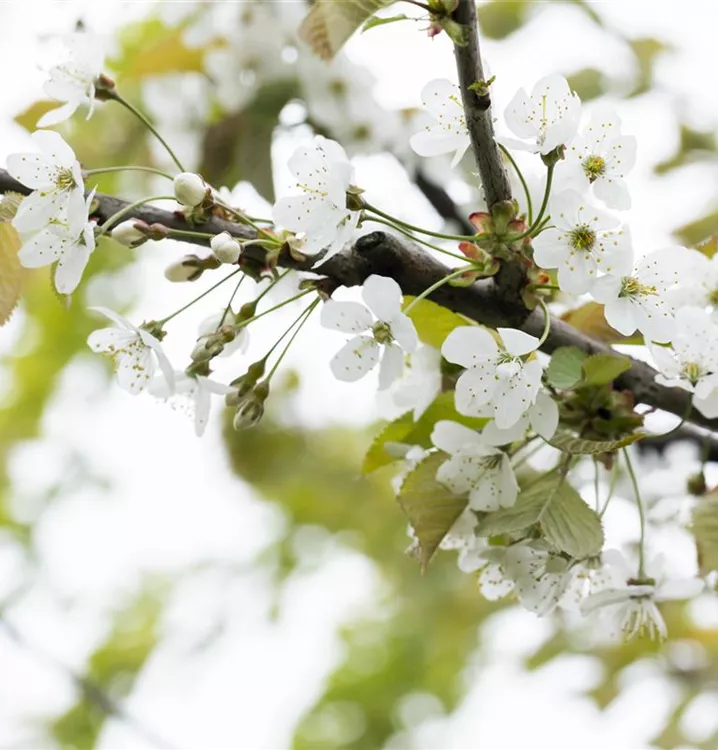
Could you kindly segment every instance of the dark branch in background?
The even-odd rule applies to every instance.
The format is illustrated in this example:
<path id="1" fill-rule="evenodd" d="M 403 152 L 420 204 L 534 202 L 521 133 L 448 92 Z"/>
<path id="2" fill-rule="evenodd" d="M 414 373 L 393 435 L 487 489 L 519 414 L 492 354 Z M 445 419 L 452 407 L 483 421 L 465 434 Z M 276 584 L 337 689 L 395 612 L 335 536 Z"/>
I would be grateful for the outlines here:
<path id="1" fill-rule="evenodd" d="M 281 253 L 278 263 L 281 267 L 313 272 L 330 278 L 336 285 L 359 286 L 369 275 L 376 274 L 393 277 L 407 295 L 417 295 L 447 276 L 450 269 L 413 242 L 382 232 L 373 232 L 359 238 L 350 249 L 313 268 L 314 260 L 297 261 L 287 253 Z M 528 314 L 511 303 L 491 280 L 484 280 L 467 287 L 455 287 L 445 284 L 429 295 L 429 299 L 472 320 L 492 328 L 517 327 L 539 338 L 544 326 L 543 312 L 538 308 Z M 617 387 L 631 391 L 637 401 L 682 417 L 686 412 L 691 395 L 682 389 L 665 387 L 655 382 L 656 371 L 644 362 L 632 359 L 632 368 L 617 379 Z M 552 318 L 551 330 L 542 350 L 549 353 L 562 346 L 575 346 L 588 353 L 615 353 L 610 347 L 589 337 L 558 318 Z M 186 222 L 182 214 L 148 206 L 134 208 L 126 217 L 163 225 L 172 229 L 186 230 L 197 229 Z M 240 239 L 254 238 L 254 229 L 215 217 L 200 226 L 203 232 L 215 234 L 225 231 Z M 102 221 L 129 204 L 119 198 L 96 194 L 97 208 L 95 215 Z M 0 170 L 0 193 L 13 191 L 27 195 L 30 191 L 12 178 L 5 170 Z M 718 420 L 710 420 L 694 411 L 690 422 L 717 431 Z M 259 262 L 264 262 L 264 251 L 255 245 L 245 248 L 246 256 Z M 182 238 L 182 242 L 207 247 L 210 240 L 203 238 Z"/>

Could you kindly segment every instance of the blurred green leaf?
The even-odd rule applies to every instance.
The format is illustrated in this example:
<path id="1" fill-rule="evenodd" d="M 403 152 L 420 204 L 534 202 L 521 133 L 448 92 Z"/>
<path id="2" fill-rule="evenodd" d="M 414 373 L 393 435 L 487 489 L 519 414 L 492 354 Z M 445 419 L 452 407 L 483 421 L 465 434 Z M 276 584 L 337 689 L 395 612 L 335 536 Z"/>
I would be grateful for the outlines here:
<path id="1" fill-rule="evenodd" d="M 40 118 L 49 111 L 57 108 L 59 102 L 50 100 L 39 100 L 30 105 L 24 110 L 16 115 L 13 120 L 29 132 L 34 132 L 37 128 L 37 123 Z"/>
<path id="2" fill-rule="evenodd" d="M 440 350 L 443 343 L 450 332 L 459 327 L 468 325 L 467 321 L 459 315 L 428 299 L 422 299 L 412 307 L 408 315 L 416 327 L 419 338 L 424 343 Z M 415 298 L 411 296 L 404 296 L 403 309 L 407 308 Z"/>
<path id="3" fill-rule="evenodd" d="M 518 30 L 525 23 L 531 3 L 526 0 L 494 0 L 478 8 L 478 19 L 481 34 L 486 38 L 495 39 L 503 39 Z"/>
<path id="4" fill-rule="evenodd" d="M 717 156 L 716 151 L 717 147 L 716 136 L 713 131 L 696 131 L 684 124 L 680 125 L 680 139 L 678 147 L 674 155 L 655 166 L 654 171 L 658 174 L 664 174 L 672 170 L 690 163 L 708 159 L 715 160 Z"/>
<path id="5" fill-rule="evenodd" d="M 594 68 L 585 68 L 567 77 L 570 88 L 578 94 L 583 103 L 604 95 L 607 91 L 608 87 L 608 83 L 605 75 L 600 71 Z"/>
<path id="6" fill-rule="evenodd" d="M 576 347 L 560 347 L 553 352 L 550 362 L 545 372 L 546 381 L 556 389 L 570 389 L 578 383 L 582 376 L 582 364 L 587 357 L 586 353 Z"/>
<path id="7" fill-rule="evenodd" d="M 371 17 L 362 27 L 362 33 L 363 33 L 375 27 L 393 23 L 405 20 L 412 20 L 404 14 L 388 17 Z"/>
<path id="8" fill-rule="evenodd" d="M 420 461 L 405 477 L 397 497 L 397 501 L 405 513 L 416 535 L 419 545 L 419 552 L 418 556 L 422 569 L 426 568 L 442 540 L 467 506 L 467 498 L 456 496 L 436 480 L 437 469 L 449 458 L 446 454 L 439 452 L 430 455 Z"/>
<path id="9" fill-rule="evenodd" d="M 712 258 L 718 251 L 718 235 L 715 235 L 697 245 L 695 249 L 707 257 Z"/>
<path id="10" fill-rule="evenodd" d="M 316 0 L 299 27 L 299 37 L 310 46 L 312 50 L 324 60 L 331 60 L 361 25 L 377 11 L 392 4 L 394 0 Z"/>
<path id="11" fill-rule="evenodd" d="M 613 355 L 605 354 L 593 354 L 584 359 L 581 365 L 582 372 L 582 376 L 578 387 L 606 385 L 613 382 L 617 377 L 631 368 L 631 360 L 618 354 Z"/>
<path id="12" fill-rule="evenodd" d="M 0 224 L 0 328 L 7 322 L 18 303 L 21 295 L 23 281 L 25 274 L 18 257 L 18 252 L 21 245 L 20 238 L 16 231 L 9 222 L 3 220 Z"/>
<path id="13" fill-rule="evenodd" d="M 674 232 L 687 247 L 695 246 L 712 236 L 718 234 L 718 209 L 700 218 L 683 225 Z"/>
<path id="14" fill-rule="evenodd" d="M 712 492 L 698 499 L 693 511 L 691 527 L 696 543 L 700 568 L 703 575 L 707 575 L 709 571 L 718 570 L 718 492 Z"/>
<path id="15" fill-rule="evenodd" d="M 636 61 L 637 67 L 637 75 L 633 90 L 630 92 L 629 96 L 637 96 L 647 92 L 653 87 L 654 81 L 654 66 L 658 57 L 663 53 L 670 50 L 672 48 L 663 42 L 654 38 L 639 38 L 628 41 Z"/>

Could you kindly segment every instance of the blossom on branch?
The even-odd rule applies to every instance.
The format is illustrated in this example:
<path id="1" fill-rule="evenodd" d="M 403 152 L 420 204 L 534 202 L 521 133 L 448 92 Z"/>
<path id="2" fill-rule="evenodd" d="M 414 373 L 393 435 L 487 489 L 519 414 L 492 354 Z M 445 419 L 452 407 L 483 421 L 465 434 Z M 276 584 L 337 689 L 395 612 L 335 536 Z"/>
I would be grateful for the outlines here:
<path id="1" fill-rule="evenodd" d="M 571 294 L 582 294 L 589 291 L 594 284 L 599 272 L 610 273 L 619 276 L 629 273 L 633 263 L 630 233 L 627 227 L 621 226 L 619 220 L 612 215 L 588 204 L 577 191 L 569 189 L 551 196 L 550 209 L 552 227 L 545 230 L 532 240 L 535 262 L 544 269 L 558 268 L 558 283 L 562 290 Z"/>
<path id="2" fill-rule="evenodd" d="M 302 191 L 301 195 L 282 198 L 273 207 L 273 218 L 277 225 L 305 235 L 301 251 L 311 256 L 325 249 L 324 261 L 342 250 L 353 237 L 360 215 L 359 211 L 347 208 L 347 193 L 353 177 L 353 168 L 343 148 L 336 142 L 317 135 L 313 147 L 300 146 L 289 159 L 288 167 L 297 180 L 297 187 Z"/>
<path id="3" fill-rule="evenodd" d="M 41 230 L 61 215 L 68 225 L 76 226 L 85 222 L 87 217 L 83 178 L 80 165 L 73 150 L 57 132 L 41 130 L 33 133 L 31 137 L 42 153 L 22 153 L 8 155 L 7 168 L 12 177 L 34 191 L 23 199 L 12 222 L 15 229 L 20 233 L 28 233 Z"/>
<path id="4" fill-rule="evenodd" d="M 422 102 L 434 121 L 409 139 L 411 147 L 419 156 L 430 157 L 454 152 L 452 167 L 457 165 L 470 145 L 469 135 L 459 87 L 447 79 L 437 79 L 426 84 L 421 93 Z"/>
<path id="5" fill-rule="evenodd" d="M 366 305 L 357 302 L 329 300 L 323 305 L 321 313 L 321 324 L 325 327 L 347 333 L 357 334 L 331 360 L 330 366 L 335 378 L 349 383 L 359 380 L 376 366 L 381 358 L 379 374 L 379 389 L 384 390 L 400 377 L 404 368 L 403 352 L 413 353 L 418 345 L 418 337 L 413 323 L 401 310 L 401 289 L 393 279 L 371 274 L 362 285 L 362 295 Z"/>

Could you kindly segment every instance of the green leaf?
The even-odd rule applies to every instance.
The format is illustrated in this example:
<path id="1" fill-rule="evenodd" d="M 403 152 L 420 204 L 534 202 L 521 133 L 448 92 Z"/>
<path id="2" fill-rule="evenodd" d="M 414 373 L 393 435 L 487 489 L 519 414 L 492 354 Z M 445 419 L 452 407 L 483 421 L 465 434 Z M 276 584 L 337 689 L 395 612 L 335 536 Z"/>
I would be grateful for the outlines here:
<path id="1" fill-rule="evenodd" d="M 576 347 L 560 347 L 554 351 L 545 373 L 546 380 L 549 384 L 558 389 L 569 389 L 575 386 L 582 378 L 582 364 L 587 357 L 586 353 Z"/>
<path id="2" fill-rule="evenodd" d="M 422 460 L 405 478 L 397 498 L 399 504 L 409 520 L 419 542 L 419 560 L 423 569 L 425 569 L 442 540 L 466 507 L 468 502 L 466 497 L 456 497 L 447 489 L 436 481 L 436 474 L 439 467 L 447 458 L 446 454 L 439 452 L 431 455 Z"/>
<path id="3" fill-rule="evenodd" d="M 697 245 L 695 249 L 704 255 L 708 258 L 712 258 L 718 251 L 718 235 L 713 235 Z"/>
<path id="4" fill-rule="evenodd" d="M 578 94 L 582 102 L 597 98 L 605 94 L 607 89 L 607 81 L 606 77 L 600 70 L 593 68 L 585 68 L 567 77 L 570 88 Z"/>
<path id="5" fill-rule="evenodd" d="M 480 522 L 477 533 L 482 536 L 495 536 L 503 534 L 519 534 L 538 524 L 545 538 L 559 550 L 579 559 L 599 554 L 603 546 L 604 537 L 600 519 L 567 481 L 556 476 L 555 472 L 550 472 L 521 492 L 514 506 L 490 513 Z"/>
<path id="6" fill-rule="evenodd" d="M 637 96 L 647 91 L 653 87 L 653 70 L 657 57 L 664 52 L 669 51 L 670 47 L 663 42 L 654 38 L 629 39 L 629 44 L 634 54 L 638 69 L 638 75 L 634 89 L 630 92 L 629 96 Z"/>
<path id="7" fill-rule="evenodd" d="M 425 448 L 432 447 L 431 436 L 435 423 L 442 420 L 451 420 L 476 430 L 481 430 L 489 419 L 468 417 L 458 413 L 454 406 L 454 391 L 448 391 L 438 395 L 424 412 L 418 421 L 414 422 L 410 412 L 403 415 L 386 425 L 372 443 L 365 457 L 362 470 L 366 474 L 398 460 L 399 456 L 387 450 L 391 443 L 402 443 L 408 445 L 418 445 Z"/>
<path id="8" fill-rule="evenodd" d="M 369 19 L 362 27 L 362 34 L 372 28 L 404 20 L 413 20 L 404 14 L 400 14 L 392 17 L 374 17 Z"/>
<path id="9" fill-rule="evenodd" d="M 562 317 L 564 321 L 593 338 L 606 343 L 618 343 L 628 345 L 640 345 L 644 343 L 642 336 L 638 335 L 627 337 L 616 331 L 605 320 L 603 309 L 603 305 L 595 302 L 589 302 L 577 308 L 566 312 Z"/>
<path id="10" fill-rule="evenodd" d="M 703 241 L 712 235 L 718 234 L 718 210 L 715 210 L 694 221 L 688 223 L 678 228 L 675 233 L 686 246 L 694 246 Z"/>
<path id="11" fill-rule="evenodd" d="M 614 381 L 617 377 L 631 368 L 631 361 L 626 357 L 620 355 L 604 354 L 597 354 L 587 357 L 582 364 L 582 377 L 578 387 L 589 386 L 599 386 L 608 384 Z"/>
<path id="12" fill-rule="evenodd" d="M 704 131 L 697 131 L 681 123 L 679 144 L 675 153 L 666 160 L 661 162 L 654 167 L 655 174 L 663 174 L 685 165 L 702 161 L 715 160 L 716 150 L 716 135 L 712 130 Z"/>
<path id="13" fill-rule="evenodd" d="M 415 326 L 419 337 L 422 342 L 440 350 L 443 343 L 450 332 L 459 327 L 469 325 L 462 317 L 442 306 L 427 299 L 423 299 L 413 306 L 408 315 Z M 415 298 L 411 296 L 404 296 L 403 310 L 410 305 Z"/>
<path id="14" fill-rule="evenodd" d="M 8 321 L 20 298 L 25 271 L 19 261 L 18 254 L 21 244 L 19 235 L 9 222 L 0 222 L 0 327 Z"/>
<path id="15" fill-rule="evenodd" d="M 378 10 L 392 4 L 393 0 L 316 0 L 301 24 L 299 30 L 299 37 L 310 46 L 315 53 L 325 60 L 330 61 L 360 26 Z"/>
<path id="16" fill-rule="evenodd" d="M 58 107 L 59 102 L 48 100 L 38 100 L 25 109 L 14 117 L 14 121 L 29 132 L 35 131 L 38 120 L 46 113 Z"/>
<path id="17" fill-rule="evenodd" d="M 519 29 L 524 24 L 530 4 L 527 0 L 494 0 L 478 8 L 478 19 L 482 35 L 487 38 L 494 39 L 503 39 Z"/>
<path id="18" fill-rule="evenodd" d="M 694 508 L 691 527 L 692 532 L 696 541 L 700 571 L 703 576 L 713 570 L 718 570 L 718 493 L 713 492 L 701 497 Z"/>
<path id="19" fill-rule="evenodd" d="M 633 443 L 643 438 L 645 434 L 639 433 L 635 433 L 627 436 L 619 440 L 609 441 L 599 441 L 589 440 L 577 437 L 567 432 L 561 432 L 555 434 L 551 439 L 546 442 L 565 453 L 573 455 L 594 455 L 613 452 Z"/>

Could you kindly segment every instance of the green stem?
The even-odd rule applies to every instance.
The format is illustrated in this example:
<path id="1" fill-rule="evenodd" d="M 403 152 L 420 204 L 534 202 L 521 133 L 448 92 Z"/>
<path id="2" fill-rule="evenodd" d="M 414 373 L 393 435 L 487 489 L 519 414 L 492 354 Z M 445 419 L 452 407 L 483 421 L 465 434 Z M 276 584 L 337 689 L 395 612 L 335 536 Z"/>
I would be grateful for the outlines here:
<path id="1" fill-rule="evenodd" d="M 594 482 L 595 504 L 595 508 L 597 514 L 600 508 L 599 487 L 599 465 L 597 460 L 595 456 L 593 456 L 594 472 Z"/>
<path id="2" fill-rule="evenodd" d="M 319 303 L 321 299 L 317 298 L 306 308 L 271 349 L 267 356 L 269 356 L 276 347 L 287 334 L 294 328 L 294 332 L 276 361 L 265 379 L 265 382 L 270 382 L 272 378 L 296 337 L 306 322 L 313 311 Z"/>
<path id="3" fill-rule="evenodd" d="M 553 176 L 555 165 L 550 165 L 547 169 L 546 185 L 542 202 L 539 212 L 536 218 L 529 228 L 524 232 L 515 236 L 510 236 L 506 238 L 506 242 L 515 242 L 529 236 L 533 236 L 535 232 L 539 229 L 543 220 L 547 208 L 552 185 Z"/>
<path id="4" fill-rule="evenodd" d="M 392 222 L 394 225 L 400 225 L 409 230 L 430 236 L 442 239 L 461 241 L 473 241 L 482 235 L 458 235 L 441 233 L 423 229 L 419 227 L 400 220 L 380 210 L 369 204 L 364 204 L 364 210 L 369 211 Z M 370 217 L 366 217 L 367 220 L 374 220 Z"/>
<path id="5" fill-rule="evenodd" d="M 623 447 L 623 452 L 627 468 L 632 485 L 639 515 L 640 531 L 638 577 L 640 579 L 645 578 L 645 571 L 644 567 L 645 563 L 645 536 L 646 526 L 645 511 L 640 494 L 638 483 L 629 453 L 627 449 Z"/>
<path id="6" fill-rule="evenodd" d="M 175 200 L 174 196 L 169 196 L 161 195 L 159 196 L 152 196 L 139 200 L 124 207 L 111 216 L 100 226 L 96 232 L 96 238 L 106 233 L 111 226 L 139 207 L 153 201 L 162 200 Z"/>
<path id="7" fill-rule="evenodd" d="M 413 299 L 403 311 L 405 315 L 408 315 L 409 313 L 417 303 L 425 298 L 437 289 L 454 279 L 466 273 L 467 269 L 460 269 L 449 274 L 430 286 Z"/>
<path id="8" fill-rule="evenodd" d="M 520 181 L 525 195 L 527 206 L 527 213 L 529 225 L 533 225 L 533 207 L 529 189 L 523 174 L 515 160 L 508 149 L 499 143 L 499 147 L 512 166 Z"/>
<path id="9" fill-rule="evenodd" d="M 609 489 L 607 497 L 599 513 L 599 518 L 602 519 L 613 497 L 614 492 L 618 477 L 618 462 L 615 462 L 614 465 L 609 486 Z"/>
<path id="10" fill-rule="evenodd" d="M 259 226 L 255 221 L 267 221 L 265 220 L 256 220 L 242 212 L 230 206 L 217 197 L 216 192 L 213 197 L 214 203 L 233 214 L 242 223 L 252 227 L 260 235 L 264 236 L 265 238 L 273 241 L 274 246 L 279 246 L 280 244 L 275 235 Z"/>
<path id="11" fill-rule="evenodd" d="M 189 231 L 191 230 L 168 229 L 168 235 L 171 239 L 174 236 L 180 237 L 201 238 L 205 239 L 212 238 L 217 235 L 212 233 Z"/>
<path id="12" fill-rule="evenodd" d="M 242 270 L 238 268 L 218 282 L 185 305 L 180 308 L 168 316 L 156 322 L 161 328 L 169 321 L 202 299 L 223 284 Z"/>
<path id="13" fill-rule="evenodd" d="M 560 291 L 560 287 L 556 285 L 548 284 L 536 284 L 529 287 L 531 291 L 536 290 L 549 290 Z"/>
<path id="14" fill-rule="evenodd" d="M 246 275 L 242 275 L 239 280 L 234 289 L 225 308 L 216 330 L 218 330 L 223 325 L 227 315 L 230 312 L 233 301 L 242 283 L 246 277 Z"/>
<path id="15" fill-rule="evenodd" d="M 542 310 L 544 315 L 544 326 L 542 334 L 539 340 L 538 349 L 544 344 L 548 337 L 550 332 L 551 324 L 551 317 L 550 312 L 544 300 L 539 297 L 538 303 Z"/>
<path id="16" fill-rule="evenodd" d="M 238 324 L 236 328 L 242 328 L 259 319 L 297 300 L 311 292 L 311 289 L 307 289 L 292 297 L 256 315 L 249 319 Z M 265 290 L 265 293 L 269 290 Z"/>
<path id="17" fill-rule="evenodd" d="M 147 117 L 138 109 L 118 93 L 114 93 L 112 98 L 122 105 L 138 118 L 159 141 L 164 147 L 177 166 L 180 172 L 186 171 L 182 164 L 171 148 Z"/>
<path id="18" fill-rule="evenodd" d="M 400 226 L 379 218 L 370 218 L 368 216 L 366 220 L 382 224 L 398 231 L 410 239 L 438 252 L 453 258 L 466 262 L 467 258 L 463 256 L 444 249 L 416 236 Z"/>
<path id="19" fill-rule="evenodd" d="M 131 165 L 132 166 L 117 166 L 83 170 L 83 176 L 86 177 L 94 175 L 99 175 L 107 173 L 111 173 L 127 171 L 138 171 L 150 173 L 162 176 L 170 180 L 174 180 L 174 177 L 168 173 L 156 168 L 151 167 Z"/>

